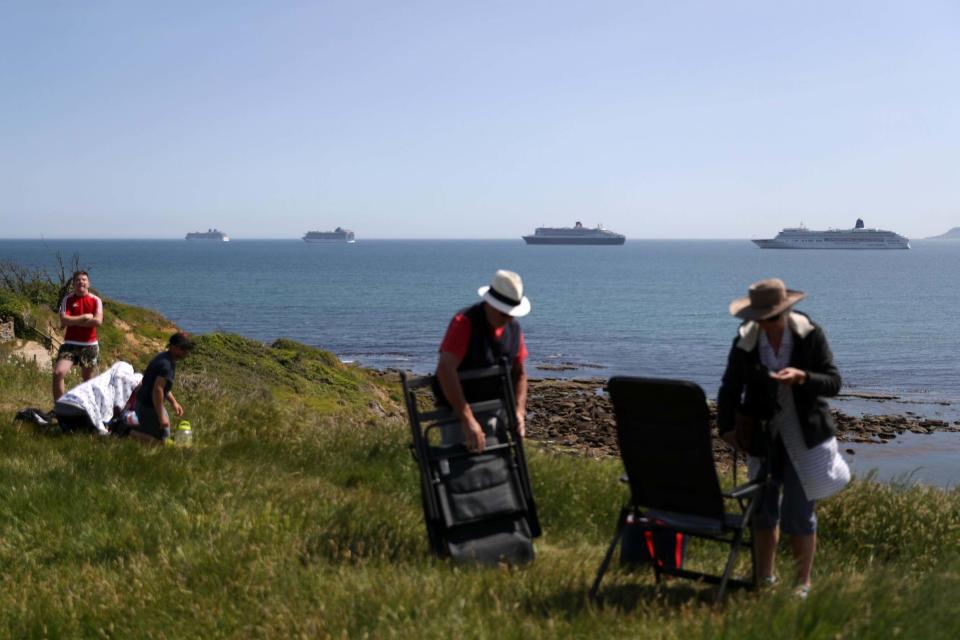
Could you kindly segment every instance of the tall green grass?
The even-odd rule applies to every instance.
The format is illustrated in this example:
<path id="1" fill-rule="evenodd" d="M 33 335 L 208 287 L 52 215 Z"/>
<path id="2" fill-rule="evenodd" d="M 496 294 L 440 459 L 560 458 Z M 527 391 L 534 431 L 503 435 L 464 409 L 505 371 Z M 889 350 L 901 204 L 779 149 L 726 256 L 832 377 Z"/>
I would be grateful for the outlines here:
<path id="1" fill-rule="evenodd" d="M 544 530 L 533 565 L 522 568 L 464 568 L 431 557 L 427 551 L 416 474 L 395 389 L 316 350 L 283 342 L 268 347 L 233 336 L 204 336 L 195 356 L 178 370 L 177 393 L 197 431 L 192 448 L 146 447 L 127 441 L 57 436 L 11 421 L 14 407 L 40 404 L 48 395 L 49 376 L 28 365 L 0 362 L 0 638 L 398 637 L 455 638 L 647 637 L 652 638 L 954 638 L 960 630 L 960 492 L 858 482 L 820 507 L 821 546 L 815 567 L 815 586 L 807 603 L 792 598 L 788 584 L 769 592 L 732 594 L 723 608 L 711 606 L 711 589 L 676 579 L 658 587 L 648 572 L 611 571 L 605 581 L 603 605 L 591 604 L 585 595 L 607 544 L 624 494 L 618 462 L 581 459 L 530 446 L 530 465 Z M 723 550 L 692 544 L 689 561 L 696 566 L 721 565 Z M 782 554 L 779 574 L 791 574 L 789 554 Z"/>

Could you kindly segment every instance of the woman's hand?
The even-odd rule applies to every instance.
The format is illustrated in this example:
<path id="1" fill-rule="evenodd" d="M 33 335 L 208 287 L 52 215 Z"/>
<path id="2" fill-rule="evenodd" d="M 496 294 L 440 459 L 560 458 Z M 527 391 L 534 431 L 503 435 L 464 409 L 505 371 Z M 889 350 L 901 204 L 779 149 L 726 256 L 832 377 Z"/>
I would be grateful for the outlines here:
<path id="1" fill-rule="evenodd" d="M 787 367 L 777 372 L 771 372 L 770 377 L 782 384 L 793 385 L 801 384 L 805 383 L 807 379 L 807 375 L 805 371 L 792 367 Z"/>

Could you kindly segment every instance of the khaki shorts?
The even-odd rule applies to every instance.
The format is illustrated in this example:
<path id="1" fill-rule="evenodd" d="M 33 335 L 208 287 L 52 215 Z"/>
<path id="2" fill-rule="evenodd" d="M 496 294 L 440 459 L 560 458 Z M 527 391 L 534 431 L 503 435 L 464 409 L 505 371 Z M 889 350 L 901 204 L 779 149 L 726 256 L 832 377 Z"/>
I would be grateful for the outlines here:
<path id="1" fill-rule="evenodd" d="M 62 360 L 67 360 L 79 365 L 84 368 L 92 368 L 98 366 L 99 349 L 99 345 L 86 345 L 64 344 L 59 348 L 56 360 L 58 362 Z"/>

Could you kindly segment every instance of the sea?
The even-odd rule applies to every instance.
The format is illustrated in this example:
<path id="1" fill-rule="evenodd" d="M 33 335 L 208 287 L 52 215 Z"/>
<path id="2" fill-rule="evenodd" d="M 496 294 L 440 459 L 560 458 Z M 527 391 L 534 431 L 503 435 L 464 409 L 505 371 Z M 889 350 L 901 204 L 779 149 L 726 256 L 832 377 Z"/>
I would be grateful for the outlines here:
<path id="1" fill-rule="evenodd" d="M 228 242 L 169 240 L 0 240 L 0 259 L 54 272 L 58 254 L 68 265 L 75 255 L 91 277 L 93 287 L 107 297 L 157 310 L 185 330 L 193 332 L 230 331 L 268 343 L 282 336 L 335 352 L 342 360 L 374 368 L 429 372 L 435 365 L 438 347 L 452 314 L 478 300 L 477 292 L 500 267 L 521 273 L 533 311 L 521 321 L 530 354 L 530 377 L 603 378 L 618 374 L 689 379 L 701 385 L 714 398 L 739 321 L 727 313 L 730 301 L 745 294 L 750 282 L 774 276 L 808 295 L 797 307 L 825 329 L 848 394 L 834 404 L 851 413 L 914 413 L 953 421 L 960 418 L 960 369 L 954 359 L 960 355 L 960 241 L 913 241 L 911 250 L 760 250 L 748 240 L 629 240 L 622 247 L 527 246 L 520 240 L 359 240 L 354 244 L 311 244 L 296 240 L 235 240 Z"/>

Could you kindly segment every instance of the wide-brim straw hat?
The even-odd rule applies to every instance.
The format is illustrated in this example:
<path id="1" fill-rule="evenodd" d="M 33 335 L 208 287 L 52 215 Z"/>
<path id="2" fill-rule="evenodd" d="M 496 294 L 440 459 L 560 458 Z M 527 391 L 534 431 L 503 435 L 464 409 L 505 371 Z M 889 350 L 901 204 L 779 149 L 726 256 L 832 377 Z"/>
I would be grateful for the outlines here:
<path id="1" fill-rule="evenodd" d="M 751 320 L 760 320 L 779 315 L 807 296 L 803 291 L 787 289 L 784 282 L 778 278 L 770 278 L 753 283 L 749 288 L 747 296 L 735 299 L 729 304 L 729 311 L 732 315 L 742 319 Z"/>
<path id="2" fill-rule="evenodd" d="M 531 309 L 530 301 L 523 294 L 523 281 L 517 273 L 505 270 L 497 270 L 489 286 L 479 287 L 478 293 L 484 301 L 496 309 L 513 317 L 521 317 L 527 315 Z"/>

